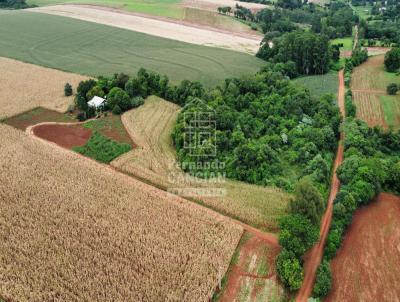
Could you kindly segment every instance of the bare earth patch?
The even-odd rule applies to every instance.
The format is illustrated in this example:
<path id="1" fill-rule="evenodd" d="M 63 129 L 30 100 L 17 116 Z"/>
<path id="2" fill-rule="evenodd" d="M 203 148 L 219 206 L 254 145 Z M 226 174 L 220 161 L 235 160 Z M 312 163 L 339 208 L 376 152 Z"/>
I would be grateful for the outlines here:
<path id="1" fill-rule="evenodd" d="M 267 244 L 259 238 L 248 233 L 245 233 L 240 242 L 234 256 L 227 275 L 227 282 L 224 289 L 219 295 L 218 302 L 261 301 L 281 301 L 285 300 L 286 293 L 281 283 L 278 281 L 275 264 L 275 260 L 280 250 L 280 247 Z"/>
<path id="2" fill-rule="evenodd" d="M 227 269 L 243 229 L 213 212 L 147 185 L 96 162 L 37 138 L 29 137 L 24 133 L 9 126 L 0 124 L 0 135 L 2 139 L 0 165 L 0 297 L 14 301 L 155 301 L 162 299 L 173 301 L 208 301 L 219 281 Z"/>
<path id="3" fill-rule="evenodd" d="M 400 289 L 399 285 L 400 273 L 400 198 L 391 194 L 383 193 L 372 204 L 357 211 L 340 249 L 331 264 L 333 276 L 333 284 L 331 292 L 327 298 L 326 302 L 341 301 L 346 302 L 361 301 L 365 302 L 386 301 L 400 301 Z"/>
<path id="4" fill-rule="evenodd" d="M 73 103 L 73 97 L 64 97 L 64 86 L 68 81 L 75 89 L 80 81 L 87 79 L 87 77 L 76 74 L 68 73 L 21 62 L 14 60 L 0 57 L 0 120 L 32 109 L 40 106 L 60 112 L 65 112 L 69 104 Z"/>
<path id="5" fill-rule="evenodd" d="M 225 32 L 181 24 L 172 20 L 168 21 L 147 16 L 134 14 L 101 7 L 77 5 L 57 5 L 55 6 L 40 7 L 27 10 L 33 12 L 44 13 L 68 17 L 107 25 L 126 29 L 151 35 L 185 42 L 195 44 L 229 49 L 247 53 L 256 53 L 262 38 L 255 35 L 246 37 Z"/>

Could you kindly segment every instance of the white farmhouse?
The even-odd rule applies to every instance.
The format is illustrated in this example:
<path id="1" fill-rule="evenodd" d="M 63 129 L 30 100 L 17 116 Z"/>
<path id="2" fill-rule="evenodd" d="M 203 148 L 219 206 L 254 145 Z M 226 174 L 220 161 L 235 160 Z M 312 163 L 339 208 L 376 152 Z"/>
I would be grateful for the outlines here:
<path id="1" fill-rule="evenodd" d="M 90 107 L 94 107 L 96 110 L 99 109 L 105 105 L 106 100 L 100 97 L 96 96 L 95 96 L 88 102 L 88 106 Z"/>

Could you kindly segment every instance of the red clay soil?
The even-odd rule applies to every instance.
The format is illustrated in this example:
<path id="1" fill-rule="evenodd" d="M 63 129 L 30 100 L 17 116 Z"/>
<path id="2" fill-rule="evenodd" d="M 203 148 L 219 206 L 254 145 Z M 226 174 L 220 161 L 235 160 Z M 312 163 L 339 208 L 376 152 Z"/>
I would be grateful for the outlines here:
<path id="1" fill-rule="evenodd" d="M 33 131 L 34 135 L 46 140 L 53 142 L 62 147 L 70 149 L 73 147 L 81 146 L 85 145 L 92 134 L 92 129 L 87 129 L 79 125 L 71 125 L 49 124 L 44 124 L 33 127 Z"/>
<path id="2" fill-rule="evenodd" d="M 297 294 L 296 301 L 301 302 L 306 302 L 311 295 L 315 279 L 316 271 L 321 262 L 325 245 L 331 222 L 333 207 L 333 202 L 340 188 L 340 182 L 336 175 L 336 171 L 343 160 L 343 143 L 344 135 L 342 132 L 341 135 L 335 161 L 333 171 L 333 175 L 331 183 L 331 188 L 326 211 L 321 222 L 319 242 L 306 254 L 304 261 L 304 280 L 302 286 Z M 338 103 L 342 116 L 345 117 L 344 100 L 345 87 L 344 86 L 344 73 L 342 69 L 339 73 Z"/>
<path id="3" fill-rule="evenodd" d="M 336 301 L 347 302 L 361 301 L 366 302 L 385 302 L 400 301 L 400 225 L 400 197 L 382 192 L 373 203 L 357 211 L 353 217 L 352 223 L 335 258 L 331 261 L 331 267 L 333 279 L 332 289 L 325 301 L 330 302 Z"/>
<path id="4" fill-rule="evenodd" d="M 275 259 L 280 252 L 280 248 L 276 246 L 270 246 L 260 237 L 251 235 L 251 236 L 246 242 L 239 246 L 239 253 L 238 263 L 232 265 L 228 275 L 228 281 L 223 294 L 218 301 L 221 302 L 231 302 L 240 299 L 241 289 L 243 284 L 247 278 L 259 279 L 263 279 L 263 280 L 276 278 L 275 265 Z M 259 259 L 266 257 L 269 269 L 267 275 L 258 275 L 248 271 L 249 261 L 255 256 Z M 250 294 L 254 298 L 257 296 L 257 291 L 262 289 L 255 286 Z M 278 285 L 275 290 L 279 290 Z M 278 292 L 276 296 L 280 296 Z M 267 247 L 267 253 L 265 252 Z"/>

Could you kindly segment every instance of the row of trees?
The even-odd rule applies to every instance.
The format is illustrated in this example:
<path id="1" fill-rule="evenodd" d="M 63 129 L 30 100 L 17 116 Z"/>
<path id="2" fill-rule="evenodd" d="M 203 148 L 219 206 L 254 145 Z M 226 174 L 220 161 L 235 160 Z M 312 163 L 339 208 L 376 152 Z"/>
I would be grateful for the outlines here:
<path id="1" fill-rule="evenodd" d="M 204 94 L 204 87 L 199 83 L 186 80 L 181 82 L 179 86 L 173 86 L 169 84 L 169 80 L 167 76 L 161 76 L 156 73 L 148 71 L 142 68 L 140 69 L 135 77 L 131 77 L 123 73 L 115 74 L 111 77 L 100 76 L 97 80 L 91 79 L 80 82 L 77 91 L 75 101 L 76 105 L 81 111 L 78 118 L 82 119 L 89 118 L 95 115 L 95 109 L 87 104 L 94 96 L 105 97 L 107 100 L 104 110 L 112 110 L 115 114 L 119 114 L 127 110 L 140 106 L 145 98 L 150 95 L 155 95 L 183 106 L 189 97 L 199 96 Z"/>
<path id="2" fill-rule="evenodd" d="M 324 258 L 326 262 L 334 257 L 341 244 L 346 229 L 351 223 L 353 215 L 357 208 L 366 205 L 373 200 L 376 195 L 383 190 L 391 191 L 396 193 L 400 193 L 400 185 L 399 181 L 400 171 L 400 132 L 384 131 L 378 128 L 369 128 L 365 122 L 351 118 L 347 118 L 344 125 L 344 130 L 346 134 L 344 145 L 345 150 L 344 155 L 345 159 L 338 169 L 337 174 L 341 182 L 341 188 L 334 202 L 333 216 L 331 226 L 324 253 Z"/>
<path id="3" fill-rule="evenodd" d="M 271 44 L 269 43 L 264 43 L 258 52 L 257 56 L 266 60 L 274 63 L 291 61 L 295 63 L 297 73 L 302 75 L 319 74 L 324 74 L 329 70 L 329 66 L 332 59 L 332 51 L 330 47 L 330 43 L 328 37 L 323 35 L 315 34 L 311 32 L 303 31 L 294 31 L 283 35 L 282 37 L 274 39 Z"/>

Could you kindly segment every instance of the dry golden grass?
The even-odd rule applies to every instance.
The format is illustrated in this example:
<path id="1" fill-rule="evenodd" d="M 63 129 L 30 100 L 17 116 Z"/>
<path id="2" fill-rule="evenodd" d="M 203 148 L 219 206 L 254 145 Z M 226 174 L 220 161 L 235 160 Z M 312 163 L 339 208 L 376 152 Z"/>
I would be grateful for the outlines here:
<path id="1" fill-rule="evenodd" d="M 16 301 L 208 301 L 218 281 L 225 273 L 242 232 L 241 228 L 211 211 L 154 188 L 79 155 L 31 137 L 9 126 L 0 124 L 0 136 L 2 137 L 0 167 L 0 296 Z"/>
<path id="2" fill-rule="evenodd" d="M 197 196 L 196 198 L 206 205 L 222 213 L 267 231 L 276 231 L 277 218 L 283 214 L 290 196 L 275 188 L 257 186 L 235 181 L 227 181 L 221 184 L 207 184 L 199 182 L 197 178 L 190 178 L 177 167 L 175 151 L 172 142 L 171 135 L 179 110 L 178 106 L 156 97 L 149 97 L 144 105 L 128 112 L 122 116 L 122 120 L 133 140 L 137 144 L 138 148 L 116 159 L 111 165 L 123 171 L 164 189 L 185 188 L 189 187 L 200 188 L 221 188 L 226 192 L 226 196 L 218 197 Z"/>
<path id="3" fill-rule="evenodd" d="M 87 79 L 86 77 L 79 75 L 46 68 L 6 58 L 0 57 L 0 119 L 12 116 L 29 110 L 39 106 L 54 110 L 61 112 L 65 112 L 69 104 L 73 103 L 73 97 L 64 97 L 64 86 L 68 81 L 75 89 L 80 81 Z"/>

